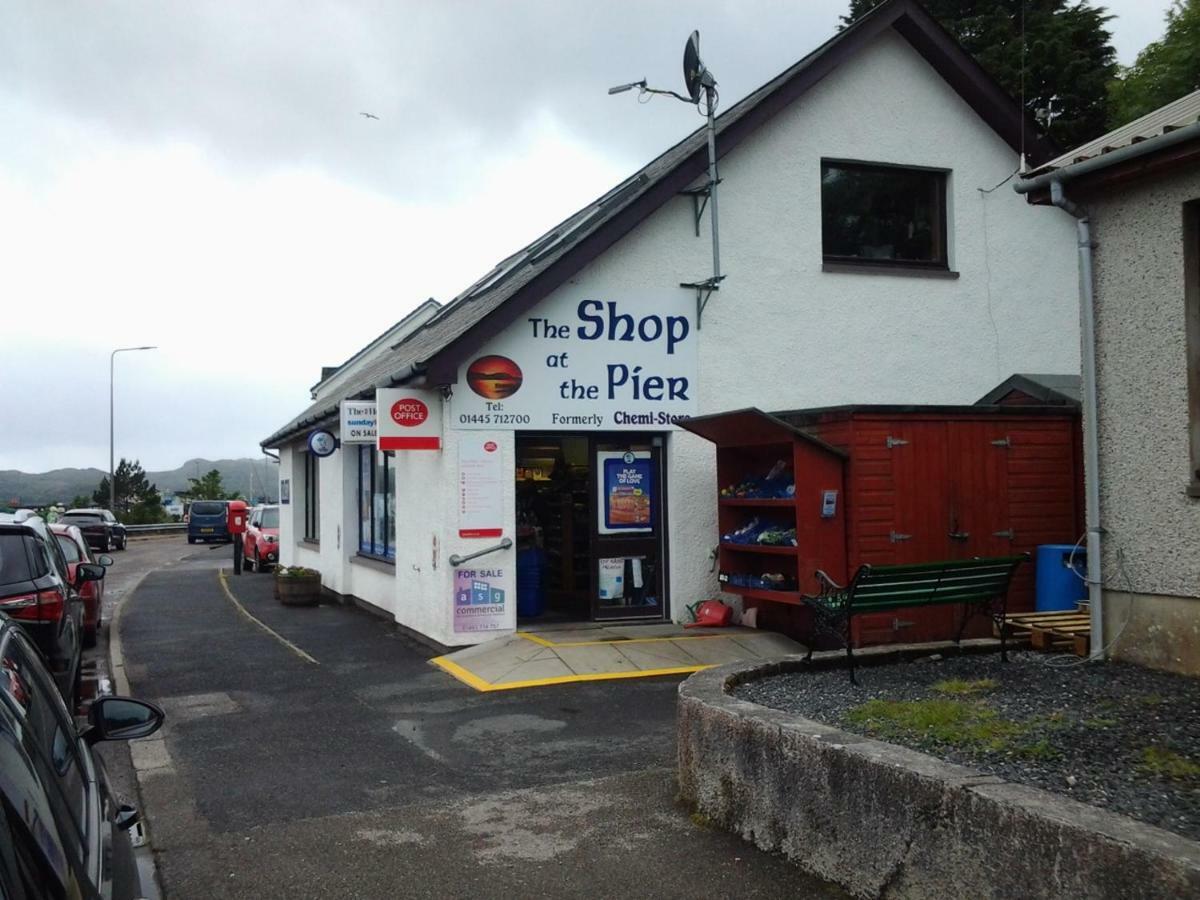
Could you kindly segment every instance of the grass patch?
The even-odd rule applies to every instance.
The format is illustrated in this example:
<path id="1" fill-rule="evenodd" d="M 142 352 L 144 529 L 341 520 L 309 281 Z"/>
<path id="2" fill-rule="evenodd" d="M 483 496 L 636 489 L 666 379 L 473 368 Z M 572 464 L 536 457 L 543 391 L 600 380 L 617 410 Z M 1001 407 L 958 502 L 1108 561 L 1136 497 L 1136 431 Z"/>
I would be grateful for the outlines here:
<path id="1" fill-rule="evenodd" d="M 954 696 L 966 696 L 990 691 L 998 687 L 998 680 L 991 678 L 985 678 L 976 680 L 954 679 L 947 679 L 933 684 L 933 690 L 939 693 Z"/>
<path id="2" fill-rule="evenodd" d="M 947 745 L 973 750 L 997 751 L 1006 749 L 1028 730 L 1026 725 L 999 717 L 994 711 L 979 704 L 947 699 L 935 699 L 916 701 L 893 701 L 874 699 L 847 712 L 847 721 L 878 737 Z"/>
<path id="3" fill-rule="evenodd" d="M 1151 707 L 1156 707 L 1164 703 L 1164 699 L 1161 695 L 1152 693 L 1139 697 L 1138 699 L 1141 704 Z"/>
<path id="4" fill-rule="evenodd" d="M 1143 749 L 1141 756 L 1142 760 L 1140 768 L 1146 772 L 1179 781 L 1192 780 L 1200 777 L 1200 764 L 1188 758 L 1169 749 L 1155 746 L 1150 746 Z"/>
<path id="5" fill-rule="evenodd" d="M 1118 723 L 1116 719 L 1103 717 L 1093 717 L 1083 721 L 1083 725 L 1090 728 L 1106 728 L 1116 726 Z"/>
<path id="6" fill-rule="evenodd" d="M 1041 738 L 1033 742 L 1019 747 L 1017 751 L 1022 757 L 1033 760 L 1041 760 L 1046 761 L 1059 758 L 1062 754 L 1045 738 Z"/>

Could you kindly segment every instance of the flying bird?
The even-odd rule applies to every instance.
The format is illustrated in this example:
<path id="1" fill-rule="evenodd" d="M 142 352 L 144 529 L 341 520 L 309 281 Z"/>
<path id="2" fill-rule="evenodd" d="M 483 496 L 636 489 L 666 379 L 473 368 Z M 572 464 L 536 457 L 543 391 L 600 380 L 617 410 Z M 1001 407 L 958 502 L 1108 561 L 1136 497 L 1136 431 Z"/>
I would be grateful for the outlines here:
<path id="1" fill-rule="evenodd" d="M 378 120 L 379 117 L 368 112 L 360 112 L 360 115 L 366 118 L 371 119 Z"/>

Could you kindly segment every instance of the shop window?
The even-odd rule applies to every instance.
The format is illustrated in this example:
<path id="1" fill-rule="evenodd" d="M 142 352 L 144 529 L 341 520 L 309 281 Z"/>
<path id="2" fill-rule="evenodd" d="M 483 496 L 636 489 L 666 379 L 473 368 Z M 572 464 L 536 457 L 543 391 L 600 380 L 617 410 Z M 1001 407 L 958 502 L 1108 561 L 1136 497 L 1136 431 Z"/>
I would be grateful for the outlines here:
<path id="1" fill-rule="evenodd" d="M 1185 282 L 1184 287 L 1187 356 L 1188 414 L 1190 445 L 1190 474 L 1188 492 L 1190 496 L 1200 498 L 1200 199 L 1185 204 L 1183 225 Z"/>
<path id="2" fill-rule="evenodd" d="M 320 537 L 319 480 L 319 458 L 310 453 L 304 453 L 304 540 L 312 542 L 319 542 Z"/>
<path id="3" fill-rule="evenodd" d="M 934 269 L 947 269 L 946 228 L 946 171 L 823 160 L 821 185 L 823 258 L 826 263 Z"/>
<path id="4" fill-rule="evenodd" d="M 369 445 L 359 446 L 358 470 L 359 520 L 359 554 L 389 560 L 395 559 L 395 464 L 393 458 Z"/>

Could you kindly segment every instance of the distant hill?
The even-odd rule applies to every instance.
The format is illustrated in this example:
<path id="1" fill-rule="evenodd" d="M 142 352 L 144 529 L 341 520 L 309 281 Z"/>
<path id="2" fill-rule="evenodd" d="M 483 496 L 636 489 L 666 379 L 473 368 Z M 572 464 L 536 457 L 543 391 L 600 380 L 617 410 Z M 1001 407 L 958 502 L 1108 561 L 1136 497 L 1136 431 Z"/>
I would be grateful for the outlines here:
<path id="1" fill-rule="evenodd" d="M 220 460 L 190 459 L 177 469 L 167 471 L 147 472 L 147 477 L 164 494 L 187 489 L 189 478 L 201 476 L 214 468 L 220 471 L 224 485 L 229 491 L 238 490 L 245 496 L 257 497 L 265 493 L 270 501 L 276 501 L 278 492 L 278 466 L 267 459 L 256 460 L 246 458 Z M 77 494 L 92 495 L 108 472 L 93 468 L 64 468 L 42 473 L 26 473 L 14 470 L 0 470 L 0 503 L 16 506 L 40 506 L 52 503 L 69 503 Z"/>

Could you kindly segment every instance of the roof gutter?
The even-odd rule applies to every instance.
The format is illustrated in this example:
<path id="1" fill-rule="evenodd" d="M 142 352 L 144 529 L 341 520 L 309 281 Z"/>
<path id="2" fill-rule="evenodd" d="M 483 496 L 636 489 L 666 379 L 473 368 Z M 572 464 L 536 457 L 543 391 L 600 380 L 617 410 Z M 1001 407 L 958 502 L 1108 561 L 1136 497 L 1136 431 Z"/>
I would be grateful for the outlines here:
<path id="1" fill-rule="evenodd" d="M 1103 628 L 1103 599 L 1101 565 L 1102 531 L 1100 524 L 1100 469 L 1098 451 L 1098 418 L 1093 260 L 1089 218 L 1085 210 L 1066 196 L 1061 180 L 1051 180 L 1049 184 L 1051 203 L 1076 218 L 1080 305 L 1082 389 L 1082 416 L 1085 475 L 1085 505 L 1087 552 L 1087 575 L 1091 640 L 1089 657 L 1095 661 L 1104 659 L 1106 646 Z"/>
<path id="2" fill-rule="evenodd" d="M 1150 139 L 1146 139 L 1109 152 L 1026 179 L 1016 182 L 1013 189 L 1020 195 L 1049 188 L 1056 182 L 1066 182 L 1123 162 L 1135 159 L 1200 137 L 1200 121 L 1176 129 Z"/>

